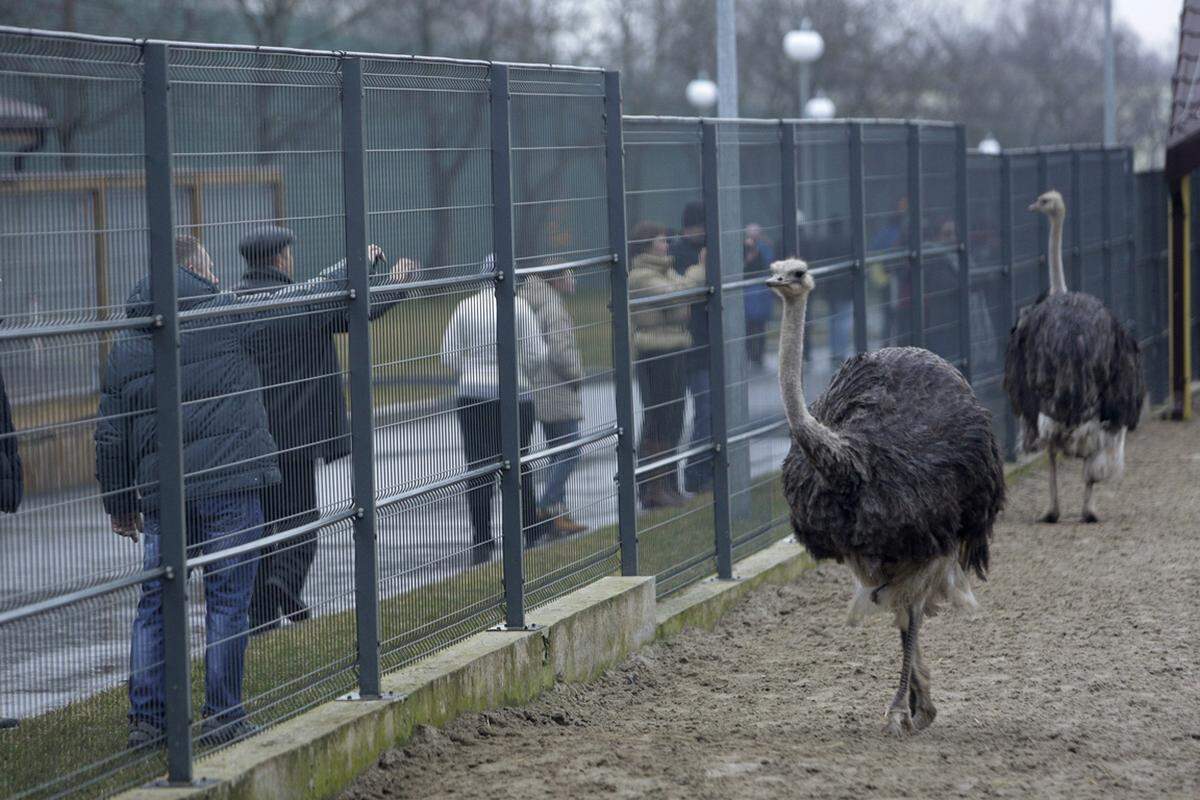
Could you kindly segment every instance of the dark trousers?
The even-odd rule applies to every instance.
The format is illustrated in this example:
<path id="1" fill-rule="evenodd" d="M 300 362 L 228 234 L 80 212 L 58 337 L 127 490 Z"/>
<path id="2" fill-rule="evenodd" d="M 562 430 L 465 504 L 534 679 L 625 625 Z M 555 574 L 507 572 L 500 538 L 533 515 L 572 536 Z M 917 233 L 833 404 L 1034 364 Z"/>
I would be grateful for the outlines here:
<path id="1" fill-rule="evenodd" d="M 276 621 L 283 615 L 303 614 L 305 608 L 302 598 L 302 592 L 316 555 L 318 545 L 317 531 L 312 531 L 264 549 L 257 575 L 251 607 L 251 623 L 255 627 Z M 306 454 L 286 454 L 278 460 L 283 481 L 262 491 L 263 510 L 270 534 L 312 522 L 318 518 L 316 487 L 316 460 Z"/>
<path id="2" fill-rule="evenodd" d="M 244 667 L 248 625 L 247 615 L 256 568 L 254 553 L 242 553 L 213 561 L 204 567 L 205 625 L 205 701 L 202 711 L 204 718 L 217 717 L 227 723 L 246 716 L 242 701 Z M 161 578 L 143 582 L 132 631 L 129 688 L 130 721 L 143 721 L 161 729 L 165 726 L 164 637 Z M 241 492 L 191 500 L 186 503 L 187 546 L 188 556 L 215 553 L 249 543 L 261 537 L 263 516 L 258 492 Z M 159 514 L 151 511 L 145 518 L 144 568 L 148 570 L 160 567 L 161 531 Z"/>
<path id="3" fill-rule="evenodd" d="M 636 370 L 643 409 L 643 421 L 638 447 L 639 460 L 652 460 L 670 455 L 675 449 L 681 437 L 684 421 L 685 380 L 684 373 L 686 356 L 682 354 L 669 354 L 646 352 L 636 364 Z M 674 487 L 675 466 L 667 466 L 651 478 L 663 477 Z M 648 479 L 642 486 L 651 486 Z"/>
<path id="4" fill-rule="evenodd" d="M 475 397 L 458 397 L 457 414 L 462 433 L 466 463 L 470 468 L 499 457 L 502 447 L 501 424 L 513 424 L 512 420 L 500 420 L 500 400 Z M 494 545 L 491 531 L 492 499 L 496 481 L 493 475 L 468 481 L 468 501 L 473 533 L 473 554 L 477 560 L 485 559 Z M 531 544 L 538 531 L 533 481 L 530 466 L 522 464 L 520 471 L 522 515 L 527 544 Z M 535 420 L 533 401 L 522 401 L 519 405 L 520 446 L 527 449 L 532 437 Z"/>

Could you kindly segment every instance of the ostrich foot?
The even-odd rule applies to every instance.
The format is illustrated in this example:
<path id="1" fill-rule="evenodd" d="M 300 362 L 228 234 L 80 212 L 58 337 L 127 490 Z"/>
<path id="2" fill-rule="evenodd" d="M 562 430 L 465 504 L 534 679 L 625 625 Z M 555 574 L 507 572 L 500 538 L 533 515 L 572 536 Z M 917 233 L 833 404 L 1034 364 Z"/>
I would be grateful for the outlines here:
<path id="1" fill-rule="evenodd" d="M 937 714 L 937 708 L 931 703 L 927 703 L 918 707 L 912 716 L 912 726 L 915 731 L 920 731 L 930 726 L 936 718 Z"/>
<path id="2" fill-rule="evenodd" d="M 914 733 L 912 714 L 907 707 L 890 707 L 887 712 L 882 730 L 884 734 L 896 737 L 904 737 Z"/>
<path id="3" fill-rule="evenodd" d="M 1038 521 L 1042 523 L 1051 524 L 1057 523 L 1059 519 L 1059 512 L 1056 510 L 1052 510 L 1045 513 Z"/>
<path id="4" fill-rule="evenodd" d="M 1092 524 L 1101 522 L 1096 514 L 1090 510 L 1084 512 L 1081 516 L 1081 520 L 1083 523 Z"/>

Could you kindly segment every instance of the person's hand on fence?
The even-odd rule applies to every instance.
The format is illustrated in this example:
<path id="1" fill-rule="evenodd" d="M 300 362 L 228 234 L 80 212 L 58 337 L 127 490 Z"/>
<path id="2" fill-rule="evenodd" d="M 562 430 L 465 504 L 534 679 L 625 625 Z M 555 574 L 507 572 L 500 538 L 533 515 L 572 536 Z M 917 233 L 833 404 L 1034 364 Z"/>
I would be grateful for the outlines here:
<path id="1" fill-rule="evenodd" d="M 136 512 L 111 516 L 111 525 L 113 532 L 121 536 L 132 539 L 135 544 L 140 540 L 140 533 L 144 527 L 142 515 Z"/>

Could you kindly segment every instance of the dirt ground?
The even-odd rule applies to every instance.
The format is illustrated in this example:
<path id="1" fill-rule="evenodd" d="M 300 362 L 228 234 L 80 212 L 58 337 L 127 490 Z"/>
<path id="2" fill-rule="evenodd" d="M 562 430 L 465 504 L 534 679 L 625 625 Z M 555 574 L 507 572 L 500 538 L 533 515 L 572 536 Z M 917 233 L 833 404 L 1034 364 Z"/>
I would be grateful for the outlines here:
<path id="1" fill-rule="evenodd" d="M 715 632 L 691 632 L 640 651 L 590 686 L 561 685 L 530 706 L 464 717 L 442 730 L 423 728 L 406 748 L 388 752 L 342 798 L 526 798 L 1003 797 L 1200 797 L 1200 425 L 1149 422 L 1129 440 L 1125 481 L 1098 490 L 1099 526 L 1076 522 L 1082 489 L 1077 464 L 1060 471 L 1065 525 L 1033 525 L 1047 498 L 1044 468 L 1026 475 L 1011 489 L 1008 509 L 995 536 L 991 580 L 975 589 L 982 610 L 972 619 L 961 614 L 934 618 L 921 629 L 939 715 L 932 728 L 901 741 L 880 734 L 884 708 L 893 693 L 899 666 L 899 636 L 879 615 L 858 629 L 843 622 L 850 582 L 843 568 L 825 564 L 790 586 L 761 589 L 726 617 Z"/>

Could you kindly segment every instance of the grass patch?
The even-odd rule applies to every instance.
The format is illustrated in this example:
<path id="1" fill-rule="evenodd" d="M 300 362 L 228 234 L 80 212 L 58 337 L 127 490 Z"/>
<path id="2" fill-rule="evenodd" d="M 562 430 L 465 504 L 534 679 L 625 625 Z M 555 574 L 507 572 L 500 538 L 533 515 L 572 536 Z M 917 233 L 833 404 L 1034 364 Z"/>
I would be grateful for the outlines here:
<path id="1" fill-rule="evenodd" d="M 141 783 L 165 772 L 165 759 L 159 749 L 134 754 L 125 750 L 128 703 L 123 684 L 54 711 L 21 721 L 20 728 L 0 731 L 0 797 L 23 793 L 36 798 L 66 791 L 68 796 L 99 796 Z M 322 614 L 303 624 L 286 627 L 252 639 L 248 648 L 244 692 L 252 719 L 260 725 L 279 721 L 355 688 L 355 621 L 353 609 Z M 389 596 L 388 581 L 384 581 L 381 617 L 385 669 L 393 670 L 503 619 L 501 565 L 498 559 L 475 567 L 466 566 L 453 576 Z M 546 584 L 530 595 L 527 602 L 532 607 L 618 569 L 619 553 L 610 552 L 619 541 L 617 525 L 608 525 L 567 540 L 554 541 L 526 552 L 526 579 Z M 639 514 L 641 572 L 653 575 L 712 547 L 712 495 L 700 495 L 680 509 L 657 509 Z M 192 673 L 193 719 L 199 720 L 204 678 L 202 658 L 196 659 Z M 756 504 L 771 502 L 757 493 L 770 491 L 774 484 L 756 487 Z M 33 792 L 34 787 L 49 783 L 47 791 Z"/>

